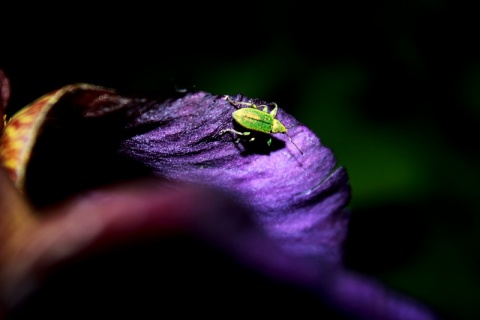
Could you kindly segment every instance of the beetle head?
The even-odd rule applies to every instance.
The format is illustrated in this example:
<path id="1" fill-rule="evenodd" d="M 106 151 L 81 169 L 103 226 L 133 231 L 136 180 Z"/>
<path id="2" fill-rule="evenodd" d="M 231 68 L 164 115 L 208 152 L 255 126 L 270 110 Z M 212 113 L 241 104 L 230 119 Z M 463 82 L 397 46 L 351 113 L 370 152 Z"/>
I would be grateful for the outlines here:
<path id="1" fill-rule="evenodd" d="M 273 119 L 273 123 L 271 132 L 274 133 L 286 133 L 287 131 L 286 127 L 278 120 L 277 119 Z"/>

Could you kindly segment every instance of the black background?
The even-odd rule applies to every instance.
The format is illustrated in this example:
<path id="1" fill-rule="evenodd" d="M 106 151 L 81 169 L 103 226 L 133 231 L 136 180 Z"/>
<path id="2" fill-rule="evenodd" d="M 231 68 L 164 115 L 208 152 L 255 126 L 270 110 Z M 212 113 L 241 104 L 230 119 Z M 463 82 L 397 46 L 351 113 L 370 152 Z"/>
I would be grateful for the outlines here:
<path id="1" fill-rule="evenodd" d="M 7 110 L 9 114 L 49 91 L 70 83 L 85 82 L 107 86 L 127 92 L 159 92 L 187 88 L 221 94 L 243 93 L 251 97 L 274 101 L 315 131 L 348 170 L 352 187 L 352 216 L 349 235 L 345 247 L 345 263 L 350 268 L 378 278 L 388 286 L 422 301 L 447 317 L 455 319 L 476 319 L 480 317 L 479 292 L 480 283 L 478 250 L 480 223 L 478 196 L 479 163 L 478 130 L 480 115 L 480 53 L 478 49 L 478 15 L 471 2 L 450 0 L 394 1 L 379 1 L 313 3 L 264 1 L 252 3 L 211 4 L 202 2 L 111 5 L 80 3 L 26 5 L 22 8 L 1 8 L 0 13 L 2 40 L 0 44 L 0 66 L 11 80 L 12 96 Z"/>

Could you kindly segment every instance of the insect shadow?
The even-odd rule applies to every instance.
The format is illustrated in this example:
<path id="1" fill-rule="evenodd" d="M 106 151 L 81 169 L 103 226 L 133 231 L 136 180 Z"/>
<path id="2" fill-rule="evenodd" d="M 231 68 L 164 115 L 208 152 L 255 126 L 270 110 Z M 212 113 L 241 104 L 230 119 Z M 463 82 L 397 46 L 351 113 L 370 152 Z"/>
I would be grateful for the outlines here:
<path id="1" fill-rule="evenodd" d="M 298 150 L 302 155 L 303 152 L 293 141 L 291 137 L 287 134 L 287 129 L 284 124 L 274 117 L 277 115 L 278 107 L 276 103 L 271 104 L 275 107 L 268 113 L 268 105 L 257 105 L 252 102 L 235 102 L 228 96 L 223 97 L 231 104 L 235 106 L 238 109 L 232 113 L 232 117 L 234 118 L 237 124 L 241 126 L 248 131 L 241 131 L 229 128 L 225 129 L 220 132 L 222 134 L 228 132 L 233 133 L 240 137 L 249 136 L 249 142 L 256 140 L 256 136 L 263 134 L 269 135 L 266 145 L 270 147 L 273 140 L 273 137 L 269 134 L 278 133 L 282 133 L 288 136 L 291 142 Z M 241 139 L 237 137 L 236 142 L 238 143 Z"/>
<path id="2" fill-rule="evenodd" d="M 267 155 L 275 151 L 282 149 L 286 147 L 286 143 L 283 141 L 277 138 L 272 134 L 267 134 L 260 132 L 252 132 L 251 135 L 245 136 L 237 135 L 232 133 L 231 135 L 233 140 L 237 144 L 237 148 L 241 151 L 241 156 L 246 156 L 254 154 L 258 154 Z M 245 128 L 244 128 L 234 121 L 232 121 L 234 129 L 240 131 L 245 131 Z M 270 146 L 267 141 L 271 139 Z M 253 136 L 254 140 L 251 140 Z M 239 144 L 243 147 L 238 146 Z"/>

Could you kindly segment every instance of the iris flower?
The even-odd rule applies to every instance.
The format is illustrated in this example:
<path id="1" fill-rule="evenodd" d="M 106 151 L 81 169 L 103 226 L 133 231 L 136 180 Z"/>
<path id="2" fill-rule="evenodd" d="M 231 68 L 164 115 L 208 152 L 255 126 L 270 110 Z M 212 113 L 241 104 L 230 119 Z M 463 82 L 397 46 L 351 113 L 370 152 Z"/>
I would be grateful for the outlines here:
<path id="1" fill-rule="evenodd" d="M 346 269 L 342 262 L 342 244 L 348 231 L 350 187 L 346 168 L 337 165 L 334 155 L 311 130 L 280 108 L 275 116 L 287 129 L 287 133 L 239 135 L 224 129 L 233 128 L 241 132 L 248 131 L 231 117 L 237 108 L 250 106 L 236 102 L 253 103 L 271 111 L 274 104 L 238 94 L 227 98 L 204 92 L 178 92 L 160 97 L 134 96 L 92 85 L 75 84 L 51 94 L 42 115 L 29 134 L 29 146 L 19 162 L 6 164 L 6 132 L 3 137 L 4 166 L 0 171 L 0 305 L 6 320 L 44 316 L 63 319 L 79 316 L 127 316 L 141 318 L 150 315 L 163 316 L 201 315 L 211 317 L 252 316 L 315 316 L 331 319 L 436 319 L 434 313 L 420 303 L 387 288 L 377 281 Z M 9 94 L 8 79 L 0 73 L 2 93 L 1 110 L 5 110 Z M 4 132 L 17 121 L 13 118 Z"/>

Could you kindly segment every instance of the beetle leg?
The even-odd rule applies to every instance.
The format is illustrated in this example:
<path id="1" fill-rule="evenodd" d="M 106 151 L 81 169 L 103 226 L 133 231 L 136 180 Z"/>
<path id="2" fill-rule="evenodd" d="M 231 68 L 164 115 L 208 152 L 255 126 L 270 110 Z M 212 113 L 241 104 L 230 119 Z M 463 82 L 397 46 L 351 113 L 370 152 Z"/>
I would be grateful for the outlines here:
<path id="1" fill-rule="evenodd" d="M 257 105 L 253 104 L 253 103 L 237 101 L 233 101 L 228 95 L 225 95 L 225 98 L 228 102 L 237 107 L 240 105 L 244 105 L 244 106 L 257 109 L 258 108 Z"/>
<path id="2" fill-rule="evenodd" d="M 250 132 L 242 132 L 244 133 L 235 130 L 233 129 L 228 128 L 228 129 L 221 130 L 220 133 L 220 134 L 224 134 L 226 132 L 230 132 L 234 133 L 238 135 L 250 135 Z"/>
<path id="3" fill-rule="evenodd" d="M 258 108 L 263 107 L 262 111 L 264 112 L 268 112 L 268 106 L 266 105 L 259 105 L 255 107 Z"/>
<path id="4" fill-rule="evenodd" d="M 251 134 L 251 132 L 240 132 L 233 129 L 228 128 L 220 131 L 220 134 L 222 134 L 226 132 L 231 132 L 241 136 L 247 136 Z M 254 141 L 255 139 L 254 135 L 249 141 L 250 142 Z M 240 142 L 240 138 L 238 138 L 235 140 L 235 144 L 236 143 Z"/>
<path id="5" fill-rule="evenodd" d="M 278 109 L 278 107 L 276 103 L 274 102 L 271 103 L 275 106 L 274 109 L 269 113 L 273 116 L 271 117 L 275 117 L 277 113 Z"/>

